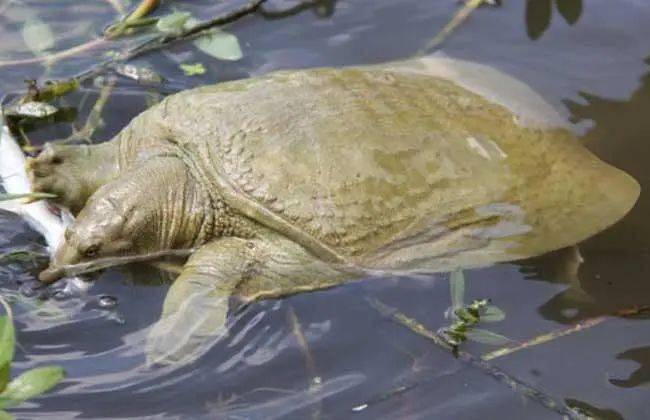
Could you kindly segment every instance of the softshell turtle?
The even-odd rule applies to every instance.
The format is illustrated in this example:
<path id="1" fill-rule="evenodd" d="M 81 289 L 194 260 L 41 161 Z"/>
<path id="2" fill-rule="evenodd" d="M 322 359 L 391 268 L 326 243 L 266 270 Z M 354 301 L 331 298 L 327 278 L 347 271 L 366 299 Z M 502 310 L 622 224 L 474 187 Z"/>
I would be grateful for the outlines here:
<path id="1" fill-rule="evenodd" d="M 35 190 L 57 194 L 59 202 L 78 215 L 41 279 L 52 282 L 80 263 L 96 261 L 99 268 L 107 257 L 152 254 L 167 250 L 188 249 L 193 252 L 166 297 L 161 319 L 151 331 L 149 355 L 159 359 L 182 357 L 206 337 L 225 332 L 229 302 L 233 296 L 245 301 L 329 287 L 357 278 L 390 273 L 436 272 L 526 258 L 576 243 L 614 224 L 635 204 L 640 186 L 630 176 L 598 159 L 581 144 L 560 118 L 540 97 L 523 84 L 485 66 L 443 58 L 427 58 L 374 66 L 280 71 L 265 76 L 202 87 L 175 94 L 138 116 L 110 142 L 89 146 L 49 146 L 27 164 Z"/>

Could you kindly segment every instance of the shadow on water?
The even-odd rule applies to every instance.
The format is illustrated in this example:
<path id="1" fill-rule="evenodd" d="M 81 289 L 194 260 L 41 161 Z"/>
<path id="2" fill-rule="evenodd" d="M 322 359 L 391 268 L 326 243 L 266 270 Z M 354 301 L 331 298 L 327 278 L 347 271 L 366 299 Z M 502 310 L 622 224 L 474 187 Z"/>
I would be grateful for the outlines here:
<path id="1" fill-rule="evenodd" d="M 158 318 L 167 283 L 159 271 L 141 266 L 103 273 L 87 296 L 58 301 L 47 296 L 24 298 L 16 290 L 33 280 L 37 267 L 29 262 L 0 264 L 1 292 L 15 297 L 20 346 L 15 367 L 18 372 L 43 363 L 62 364 L 69 377 L 57 391 L 13 412 L 25 418 L 295 418 L 351 418 L 351 409 L 366 401 L 379 401 L 354 415 L 358 418 L 549 418 L 549 412 L 453 359 L 450 354 L 382 317 L 364 303 L 364 297 L 374 297 L 400 309 L 434 331 L 449 323 L 444 314 L 450 304 L 447 276 L 437 274 L 424 279 L 394 278 L 376 282 L 364 281 L 335 289 L 253 304 L 235 317 L 232 338 L 217 344 L 196 362 L 173 371 L 144 368 L 141 344 L 148 328 Z M 643 274 L 650 271 L 650 197 L 649 149 L 650 72 L 637 83 L 632 79 L 649 46 L 641 35 L 645 26 L 606 0 L 529 0 L 525 2 L 504 2 L 501 8 L 481 9 L 451 38 L 445 51 L 448 55 L 479 59 L 509 70 L 537 88 L 554 104 L 564 103 L 572 121 L 585 129 L 583 142 L 601 158 L 633 175 L 645 188 L 638 203 L 625 220 L 584 243 L 528 261 L 468 271 L 466 299 L 491 298 L 508 316 L 489 328 L 518 342 L 624 309 L 650 303 L 650 284 Z M 246 56 L 239 62 L 215 61 L 182 43 L 136 61 L 137 65 L 150 65 L 168 80 L 161 86 L 147 87 L 119 77 L 94 140 L 107 141 L 133 117 L 166 94 L 197 85 L 245 77 L 279 68 L 376 62 L 407 56 L 426 43 L 458 8 L 454 1 L 436 3 L 379 1 L 374 2 L 277 0 L 268 2 L 260 13 L 227 28 L 240 38 Z M 648 418 L 647 391 L 650 361 L 647 318 L 610 318 L 595 327 L 494 360 L 495 365 L 601 419 Z M 52 24 L 52 29 L 65 34 L 61 47 L 77 45 L 115 19 L 107 1 L 80 6 L 76 1 L 64 1 L 56 6 L 39 6 L 36 15 Z M 99 49 L 44 69 L 40 64 L 1 69 L 0 86 L 4 91 L 21 89 L 24 77 L 66 77 L 94 63 L 107 49 Z M 35 15 L 32 6 L 20 3 L 0 15 L 5 57 L 32 57 L 20 44 L 22 23 Z M 0 215 L 0 252 L 27 245 L 38 247 L 40 240 L 14 217 Z M 63 102 L 74 111 L 78 130 L 87 117 L 103 83 L 89 83 Z M 71 135 L 70 119 L 54 124 L 26 127 L 34 144 Z M 208 17 L 223 5 L 202 1 L 172 5 Z M 602 57 L 622 50 L 628 59 L 613 71 L 590 72 L 585 63 L 601 69 L 611 69 Z M 208 73 L 190 79 L 177 69 L 180 62 L 204 62 Z M 311 354 L 307 357 L 289 320 L 295 312 Z M 494 350 L 494 346 L 468 341 L 466 350 L 478 356 Z M 64 15 L 73 7 L 79 7 L 79 18 L 89 22 L 85 29 Z M 118 305 L 110 309 L 99 304 L 101 296 L 116 296 Z M 631 0 L 626 4 L 650 16 L 650 9 Z M 616 100 L 600 93 L 602 84 L 617 95 Z"/>
<path id="2" fill-rule="evenodd" d="M 624 220 L 580 245 L 580 256 L 573 250 L 562 250 L 532 261 L 521 271 L 528 275 L 550 281 L 564 282 L 573 285 L 568 290 L 556 296 L 540 308 L 540 312 L 545 318 L 560 322 L 573 322 L 591 317 L 615 313 L 619 310 L 633 306 L 647 305 L 650 300 L 650 284 L 644 275 L 650 268 L 650 226 L 647 221 L 647 216 L 650 212 L 650 195 L 642 194 L 633 209 Z M 650 108 L 650 72 L 641 77 L 641 84 L 628 100 L 624 101 L 602 98 L 585 93 L 580 93 L 585 102 L 566 101 L 574 123 L 588 121 L 591 126 L 584 138 L 584 142 L 590 149 L 610 163 L 626 171 L 639 181 L 642 186 L 650 185 L 650 174 L 647 169 L 647 158 L 650 154 L 650 121 L 647 116 Z M 576 309 L 569 318 L 562 314 L 568 308 Z M 584 259 L 582 263 L 577 260 Z"/>

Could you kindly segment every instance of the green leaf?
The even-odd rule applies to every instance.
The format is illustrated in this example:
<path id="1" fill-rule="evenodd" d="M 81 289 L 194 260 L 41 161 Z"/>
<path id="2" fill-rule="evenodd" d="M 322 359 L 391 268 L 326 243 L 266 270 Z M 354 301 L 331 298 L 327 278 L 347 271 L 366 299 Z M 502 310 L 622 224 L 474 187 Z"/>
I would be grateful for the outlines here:
<path id="1" fill-rule="evenodd" d="M 30 19 L 24 25 L 22 31 L 22 37 L 27 47 L 36 55 L 54 46 L 54 36 L 48 24 L 38 19 Z"/>
<path id="2" fill-rule="evenodd" d="M 481 321 L 490 322 L 498 322 L 504 320 L 506 316 L 505 312 L 496 306 L 492 305 L 488 305 L 484 310 L 480 317 Z"/>
<path id="3" fill-rule="evenodd" d="M 508 338 L 499 334 L 487 330 L 479 329 L 472 329 L 466 333 L 466 338 L 469 340 L 485 344 L 494 345 L 504 345 L 512 341 Z"/>
<path id="4" fill-rule="evenodd" d="M 238 39 L 235 35 L 216 29 L 194 41 L 194 45 L 203 52 L 215 58 L 223 60 L 234 61 L 241 59 L 243 55 Z"/>
<path id="5" fill-rule="evenodd" d="M 0 410 L 0 420 L 14 420 L 14 417 L 6 411 Z"/>
<path id="6" fill-rule="evenodd" d="M 65 376 L 65 372 L 62 367 L 54 366 L 46 366 L 32 369 L 22 374 L 10 382 L 4 392 L 0 393 L 0 408 L 6 408 L 18 405 L 22 402 L 40 395 L 46 392 L 62 381 Z"/>
<path id="7" fill-rule="evenodd" d="M 526 9 L 526 19 L 527 33 L 530 39 L 535 40 L 539 38 L 547 30 L 550 25 L 552 16 L 552 0 L 527 0 Z"/>
<path id="8" fill-rule="evenodd" d="M 15 332 L 13 323 L 9 316 L 5 315 L 0 317 L 0 390 L 4 390 L 9 380 L 11 364 L 14 356 L 15 338 Z"/>
<path id="9" fill-rule="evenodd" d="M 35 193 L 14 194 L 0 193 L 0 201 L 6 201 L 27 198 L 39 200 L 42 199 L 54 198 L 58 197 L 54 194 L 34 192 Z"/>
<path id="10" fill-rule="evenodd" d="M 206 69 L 204 65 L 201 63 L 196 63 L 194 64 L 180 64 L 180 67 L 187 76 L 201 75 L 206 73 Z"/>
<path id="11" fill-rule="evenodd" d="M 185 24 L 192 15 L 188 12 L 175 12 L 159 19 L 155 27 L 161 32 L 167 34 L 178 34 L 183 32 Z"/>
<path id="12" fill-rule="evenodd" d="M 583 8 L 582 0 L 556 0 L 557 9 L 561 15 L 569 25 L 575 24 L 579 19 L 582 14 Z"/>
<path id="13" fill-rule="evenodd" d="M 450 289 L 452 304 L 452 311 L 462 308 L 464 305 L 465 281 L 464 274 L 462 270 L 455 270 L 450 275 Z"/>

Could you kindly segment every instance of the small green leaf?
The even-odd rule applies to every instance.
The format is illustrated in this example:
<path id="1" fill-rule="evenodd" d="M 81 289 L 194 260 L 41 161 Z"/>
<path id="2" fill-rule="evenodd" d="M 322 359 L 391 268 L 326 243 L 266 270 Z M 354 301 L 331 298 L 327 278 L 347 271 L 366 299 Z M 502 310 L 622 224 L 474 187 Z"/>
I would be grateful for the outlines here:
<path id="1" fill-rule="evenodd" d="M 496 333 L 487 330 L 479 329 L 472 329 L 466 333 L 466 338 L 469 340 L 485 344 L 494 345 L 504 345 L 512 341 L 506 337 Z"/>
<path id="2" fill-rule="evenodd" d="M 62 367 L 54 366 L 46 366 L 32 369 L 22 374 L 10 382 L 4 392 L 0 393 L 0 408 L 8 408 L 40 395 L 46 392 L 62 381 L 65 376 L 65 372 Z"/>
<path id="3" fill-rule="evenodd" d="M 5 389 L 10 377 L 10 370 L 12 361 L 14 356 L 15 336 L 14 326 L 12 320 L 6 315 L 0 317 L 0 391 Z"/>
<path id="4" fill-rule="evenodd" d="M 167 34 L 178 34 L 183 32 L 185 24 L 192 15 L 188 12 L 174 12 L 174 13 L 164 16 L 157 21 L 156 28 L 161 32 Z"/>
<path id="5" fill-rule="evenodd" d="M 187 76 L 201 75 L 206 73 L 206 69 L 204 65 L 201 63 L 196 63 L 194 64 L 180 64 L 180 67 Z"/>
<path id="6" fill-rule="evenodd" d="M 464 305 L 465 281 L 464 274 L 462 270 L 455 270 L 450 275 L 450 289 L 452 304 L 452 310 L 454 311 L 463 307 Z"/>
<path id="7" fill-rule="evenodd" d="M 469 310 L 465 308 L 460 308 L 453 312 L 456 316 L 462 323 L 467 325 L 472 326 L 478 323 L 480 319 L 476 314 Z"/>
<path id="8" fill-rule="evenodd" d="M 582 0 L 556 0 L 557 8 L 561 15 L 569 25 L 575 24 L 579 19 L 583 11 L 583 7 Z"/>
<path id="9" fill-rule="evenodd" d="M 235 35 L 216 29 L 199 38 L 194 41 L 194 44 L 198 49 L 207 54 L 218 59 L 232 61 L 236 61 L 242 58 L 243 54 L 237 37 Z"/>
<path id="10" fill-rule="evenodd" d="M 484 310 L 480 317 L 481 321 L 490 322 L 498 322 L 504 320 L 506 316 L 505 312 L 496 306 L 492 305 L 488 305 Z"/>
<path id="11" fill-rule="evenodd" d="M 527 33 L 530 39 L 533 40 L 540 38 L 543 33 L 547 30 L 550 25 L 552 17 L 552 0 L 527 0 L 526 7 L 526 21 Z"/>
<path id="12" fill-rule="evenodd" d="M 0 420 L 14 420 L 14 418 L 12 415 L 5 411 L 4 410 L 0 410 Z"/>
<path id="13" fill-rule="evenodd" d="M 31 19 L 26 22 L 23 27 L 22 32 L 23 39 L 28 48 L 36 55 L 54 46 L 54 36 L 48 24 L 38 19 Z"/>

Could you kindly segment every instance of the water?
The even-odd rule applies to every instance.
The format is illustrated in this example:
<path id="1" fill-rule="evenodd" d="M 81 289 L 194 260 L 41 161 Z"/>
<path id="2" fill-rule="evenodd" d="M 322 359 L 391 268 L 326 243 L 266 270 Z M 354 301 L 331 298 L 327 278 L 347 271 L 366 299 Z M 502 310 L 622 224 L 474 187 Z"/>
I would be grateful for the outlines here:
<path id="1" fill-rule="evenodd" d="M 237 317 L 230 340 L 217 344 L 200 360 L 176 370 L 145 369 L 141 346 L 148 327 L 157 319 L 168 284 L 160 272 L 144 266 L 103 273 L 87 295 L 66 298 L 49 293 L 14 299 L 19 343 L 13 373 L 44 364 L 60 364 L 69 372 L 66 381 L 53 392 L 11 411 L 19 418 L 361 418 L 553 418 L 556 414 L 521 396 L 375 311 L 366 301 L 375 297 L 416 319 L 434 331 L 448 323 L 443 314 L 450 304 L 448 275 L 434 275 L 424 279 L 399 278 L 359 282 L 328 290 L 254 304 Z M 629 318 L 610 316 L 630 307 L 650 304 L 650 285 L 645 274 L 650 271 L 650 196 L 644 193 L 631 213 L 613 228 L 578 245 L 585 262 L 578 267 L 575 249 L 563 250 L 531 260 L 466 272 L 466 299 L 491 298 L 507 315 L 503 322 L 484 324 L 485 328 L 520 341 L 602 316 L 608 316 L 593 327 L 490 361 L 510 374 L 556 398 L 606 418 L 642 419 L 650 416 L 647 397 L 650 380 L 650 341 L 648 316 Z M 589 0 L 576 23 L 568 25 L 554 4 L 549 26 L 535 41 L 528 36 L 544 29 L 546 1 L 533 0 L 538 10 L 526 20 L 526 2 L 510 1 L 501 8 L 478 10 L 442 47 L 446 54 L 489 64 L 524 80 L 564 113 L 596 155 L 633 175 L 645 188 L 649 186 L 650 90 L 650 5 L 644 0 Z M 93 135 L 96 140 L 108 139 L 162 92 L 265 73 L 275 69 L 379 62 L 409 56 L 429 41 L 457 10 L 456 1 L 323 1 L 316 7 L 296 7 L 297 13 L 280 13 L 299 4 L 288 0 L 271 2 L 265 14 L 252 15 L 228 27 L 241 41 L 245 57 L 239 62 L 214 61 L 185 42 L 136 60 L 136 65 L 149 64 L 168 80 L 163 86 L 145 87 L 120 78 L 103 113 L 104 125 Z M 37 16 L 50 24 L 56 40 L 55 51 L 91 40 L 116 16 L 108 1 L 46 3 L 6 1 L 0 4 L 1 59 L 31 58 L 21 39 L 23 21 Z M 125 40 L 59 61 L 48 68 L 35 64 L 0 68 L 0 92 L 21 90 L 25 78 L 66 77 L 89 67 L 113 47 L 131 42 Z M 0 216 L 0 253 L 28 246 L 37 247 L 41 240 L 18 219 L 5 213 Z M 4 296 L 15 296 L 19 288 L 33 280 L 41 261 L 0 264 L 0 286 Z M 100 90 L 90 82 L 82 90 L 66 98 L 67 107 L 76 107 L 79 129 Z M 163 12 L 175 7 L 205 18 L 234 4 L 204 1 L 165 3 Z M 40 126 L 28 134 L 36 144 L 70 134 L 70 123 Z M 204 62 L 207 75 L 184 77 L 176 62 Z M 310 350 L 307 356 L 292 331 L 291 312 L 298 318 Z M 497 347 L 469 341 L 463 349 L 478 356 Z M 357 412 L 351 410 L 369 401 L 368 407 Z"/>

